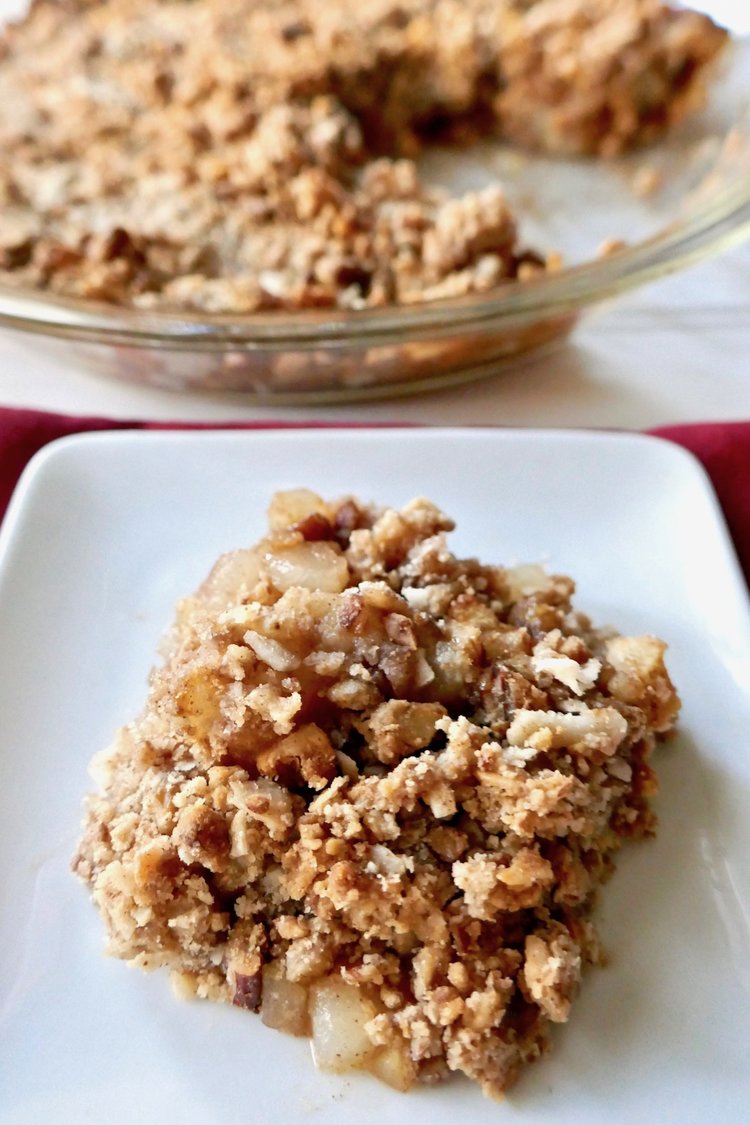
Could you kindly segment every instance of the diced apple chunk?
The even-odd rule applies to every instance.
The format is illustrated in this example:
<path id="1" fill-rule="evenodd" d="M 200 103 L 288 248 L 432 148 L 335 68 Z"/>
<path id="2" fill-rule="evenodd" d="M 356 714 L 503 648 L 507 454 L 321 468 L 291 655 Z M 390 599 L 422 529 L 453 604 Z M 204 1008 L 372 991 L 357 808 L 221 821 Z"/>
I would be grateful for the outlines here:
<path id="1" fill-rule="evenodd" d="M 311 490 L 303 488 L 277 491 L 272 498 L 268 511 L 269 528 L 273 531 L 282 530 L 300 522 L 312 515 L 318 513 L 326 517 L 329 515 L 329 508 L 323 499 Z"/>
<path id="2" fill-rule="evenodd" d="M 368 1072 L 387 1085 L 401 1092 L 407 1092 L 416 1083 L 416 1068 L 409 1055 L 406 1041 L 402 1043 L 394 1043 L 378 1049 L 369 1059 L 366 1066 Z"/>
<path id="3" fill-rule="evenodd" d="M 310 590 L 318 590 L 330 593 L 340 593 L 345 589 L 349 580 L 348 566 L 345 558 L 333 544 L 326 542 L 305 542 L 265 554 L 262 568 L 277 590 L 283 592 L 293 587 L 300 587 Z"/>
<path id="4" fill-rule="evenodd" d="M 315 985 L 311 991 L 310 1008 L 312 1027 L 312 1051 L 315 1064 L 321 1070 L 339 1073 L 354 1069 L 364 1068 L 377 1049 L 366 1034 L 365 1026 L 375 1013 L 374 1007 L 366 1001 L 358 989 L 333 976 Z"/>
<path id="5" fill-rule="evenodd" d="M 287 979 L 275 964 L 264 967 L 262 997 L 260 1013 L 262 1021 L 266 1026 L 283 1031 L 291 1035 L 303 1037 L 310 1035 L 310 1020 L 308 1010 L 308 990 L 305 986 Z"/>

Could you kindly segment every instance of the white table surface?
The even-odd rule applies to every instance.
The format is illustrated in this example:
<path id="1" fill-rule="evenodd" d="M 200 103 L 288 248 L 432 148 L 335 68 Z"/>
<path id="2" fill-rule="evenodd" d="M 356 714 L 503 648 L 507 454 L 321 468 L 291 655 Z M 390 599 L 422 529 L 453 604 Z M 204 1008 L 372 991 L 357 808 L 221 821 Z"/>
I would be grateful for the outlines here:
<path id="1" fill-rule="evenodd" d="M 124 418 L 221 421 L 261 419 L 407 421 L 429 423 L 644 428 L 677 422 L 750 418 L 750 241 L 729 253 L 654 284 L 589 318 L 577 331 L 570 345 L 547 356 L 528 359 L 490 379 L 438 393 L 367 404 L 303 408 L 262 407 L 238 395 L 179 394 L 106 380 L 83 371 L 72 357 L 69 363 L 54 362 L 15 335 L 0 331 L 0 404 Z M 0 21 L 23 10 L 25 0 L 0 0 Z M 745 10 L 746 0 L 723 0 L 722 18 Z"/>

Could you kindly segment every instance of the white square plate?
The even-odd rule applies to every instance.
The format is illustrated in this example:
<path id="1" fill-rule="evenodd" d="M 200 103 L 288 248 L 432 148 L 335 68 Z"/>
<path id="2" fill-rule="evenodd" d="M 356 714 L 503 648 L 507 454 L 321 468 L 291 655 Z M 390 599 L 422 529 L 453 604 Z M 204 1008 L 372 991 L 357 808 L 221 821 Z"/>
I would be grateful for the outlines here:
<path id="1" fill-rule="evenodd" d="M 4 1125 L 157 1122 L 260 1125 L 271 1123 L 453 1125 L 462 1113 L 476 1125 L 517 1121 L 560 1125 L 745 1123 L 750 1112 L 750 620 L 746 591 L 707 480 L 691 457 L 667 443 L 632 435 L 519 431 L 321 431 L 226 434 L 114 434 L 65 439 L 40 454 L 24 476 L 0 537 L 0 1119 Z M 258 538 L 271 491 L 304 483 L 329 497 L 349 492 L 395 505 L 424 493 L 458 519 L 455 549 L 495 562 L 542 561 L 577 578 L 579 608 L 628 632 L 655 632 L 670 642 L 669 666 L 685 700 L 679 737 L 659 752 L 661 829 L 657 841 L 624 849 L 616 876 L 603 892 L 599 918 L 611 966 L 589 971 L 569 1025 L 559 1030 L 552 1058 L 530 1068 L 504 1104 L 491 1103 L 464 1080 L 400 1096 L 365 1076 L 333 1077 L 314 1072 L 306 1043 L 265 1029 L 257 1018 L 227 1006 L 182 1004 L 173 998 L 165 974 L 143 975 L 102 956 L 103 929 L 83 887 L 69 874 L 90 758 L 141 706 L 157 642 L 178 597 L 195 588 L 219 553 Z"/>

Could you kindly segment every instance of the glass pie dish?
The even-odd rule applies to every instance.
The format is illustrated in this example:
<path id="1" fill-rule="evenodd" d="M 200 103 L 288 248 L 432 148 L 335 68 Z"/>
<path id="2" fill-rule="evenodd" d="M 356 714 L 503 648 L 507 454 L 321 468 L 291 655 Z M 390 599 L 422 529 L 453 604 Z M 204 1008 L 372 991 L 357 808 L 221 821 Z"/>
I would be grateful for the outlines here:
<path id="1" fill-rule="evenodd" d="M 483 294 L 386 308 L 222 315 L 144 310 L 58 296 L 0 283 L 0 327 L 20 331 L 49 350 L 73 351 L 82 366 L 108 376 L 179 391 L 244 392 L 258 400 L 281 404 L 346 401 L 421 391 L 496 373 L 518 356 L 565 340 L 588 311 L 615 297 L 726 249 L 750 234 L 750 39 L 734 39 L 715 76 L 707 108 L 656 146 L 612 160 L 566 160 L 526 154 L 493 141 L 467 149 L 434 148 L 423 156 L 420 167 L 428 183 L 441 183 L 456 193 L 501 180 L 519 221 L 521 241 L 545 253 L 560 252 L 564 267 L 533 280 L 508 282 Z"/>

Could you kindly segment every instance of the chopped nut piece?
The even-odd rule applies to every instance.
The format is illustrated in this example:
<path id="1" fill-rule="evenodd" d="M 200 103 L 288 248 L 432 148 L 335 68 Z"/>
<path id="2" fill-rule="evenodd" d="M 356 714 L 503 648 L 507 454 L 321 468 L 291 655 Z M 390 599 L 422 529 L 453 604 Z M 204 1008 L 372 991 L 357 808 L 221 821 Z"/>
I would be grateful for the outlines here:
<path id="1" fill-rule="evenodd" d="M 321 728 L 311 723 L 300 727 L 272 746 L 259 753 L 256 760 L 257 769 L 263 776 L 295 782 L 308 782 L 313 789 L 322 789 L 336 774 L 338 765 L 334 750 L 328 737 Z"/>

